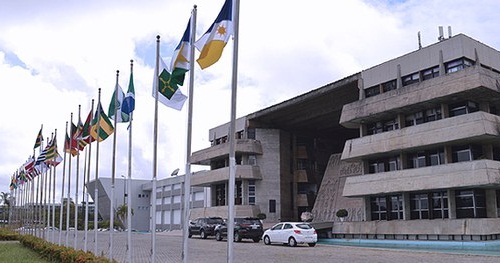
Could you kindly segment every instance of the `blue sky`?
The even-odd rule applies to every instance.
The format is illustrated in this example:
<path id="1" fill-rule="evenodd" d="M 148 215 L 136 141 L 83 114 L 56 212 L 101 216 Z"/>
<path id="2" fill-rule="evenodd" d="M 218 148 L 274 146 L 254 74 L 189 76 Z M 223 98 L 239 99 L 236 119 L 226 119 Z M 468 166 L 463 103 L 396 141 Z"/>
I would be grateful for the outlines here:
<path id="1" fill-rule="evenodd" d="M 116 78 L 115 71 L 120 70 L 119 84 L 125 89 L 128 85 L 130 59 L 134 60 L 134 73 L 137 104 L 134 115 L 133 178 L 152 179 L 154 100 L 151 95 L 157 34 L 161 36 L 161 55 L 168 65 L 174 49 L 182 35 L 194 4 L 198 6 L 197 37 L 201 36 L 214 20 L 223 4 L 223 0 L 115 1 L 18 1 L 0 0 L 0 86 L 3 94 L 0 98 L 0 145 L 3 150 L 0 160 L 0 191 L 8 191 L 10 177 L 31 155 L 35 138 L 42 124 L 44 137 L 48 137 L 57 128 L 60 152 L 64 138 L 64 128 L 72 112 L 77 117 L 78 105 L 82 107 L 82 119 L 87 116 L 92 98 L 96 100 L 98 88 L 102 89 L 102 104 L 107 110 Z M 315 89 L 418 48 L 417 32 L 421 32 L 423 46 L 436 43 L 438 35 L 438 26 L 452 27 L 453 34 L 464 33 L 496 49 L 500 49 L 500 38 L 498 33 L 500 1 L 482 1 L 448 0 L 438 1 L 423 0 L 391 1 L 360 0 L 340 1 L 312 0 L 306 2 L 278 0 L 241 0 L 237 118 Z M 209 147 L 208 129 L 229 121 L 232 50 L 231 39 L 220 61 L 203 71 L 195 64 L 194 75 L 193 137 L 192 152 Z M 186 107 L 180 112 L 160 105 L 158 151 L 159 157 L 158 178 L 166 178 L 175 168 L 180 168 L 180 174 L 184 173 L 186 145 Z M 117 178 L 127 172 L 127 132 L 125 124 L 117 124 Z M 100 145 L 100 177 L 111 176 L 111 152 L 112 140 L 108 139 Z M 187 94 L 187 84 L 180 89 Z M 60 183 L 61 165 L 57 172 Z M 192 167 L 195 171 L 204 167 Z"/>

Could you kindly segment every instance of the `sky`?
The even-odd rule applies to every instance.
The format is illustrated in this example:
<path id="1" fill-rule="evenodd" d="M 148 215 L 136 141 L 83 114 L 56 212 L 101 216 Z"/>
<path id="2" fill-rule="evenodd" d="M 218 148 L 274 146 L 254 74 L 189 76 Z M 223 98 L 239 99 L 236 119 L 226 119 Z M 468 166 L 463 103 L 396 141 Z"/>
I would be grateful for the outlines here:
<path id="1" fill-rule="evenodd" d="M 99 88 L 102 106 L 107 111 L 117 78 L 115 71 L 119 70 L 118 82 L 126 92 L 130 71 L 130 59 L 134 60 L 134 80 L 136 100 L 132 133 L 133 138 L 132 179 L 152 180 L 153 173 L 154 99 L 151 94 L 155 64 L 156 36 L 160 36 L 160 56 L 169 65 L 171 56 L 185 29 L 193 7 L 197 6 L 196 38 L 200 37 L 215 19 L 225 0 L 104 1 L 96 0 L 82 1 L 26 0 L 20 1 L 0 0 L 0 148 L 0 191 L 9 192 L 10 177 L 33 153 L 33 144 L 42 125 L 44 138 L 50 137 L 57 130 L 58 151 L 62 153 L 66 122 L 78 120 L 79 105 L 81 105 L 81 118 L 85 121 L 93 99 L 97 104 Z M 496 0 L 479 0 L 474 2 L 463 0 L 358 0 L 342 1 L 320 0 L 299 1 L 277 0 L 240 0 L 237 93 L 237 118 L 300 95 L 417 49 L 419 31 L 422 47 L 438 42 L 438 26 L 451 27 L 453 35 L 463 33 L 500 51 L 499 16 L 500 2 Z M 230 122 L 231 78 L 234 42 L 230 39 L 219 62 L 203 70 L 196 63 L 194 72 L 194 94 L 188 94 L 188 82 L 181 87 L 182 93 L 193 97 L 192 152 L 209 147 L 208 129 Z M 184 175 L 186 162 L 187 104 L 180 112 L 160 104 L 158 115 L 158 180 L 166 178 L 178 167 Z M 116 128 L 116 179 L 127 175 L 128 163 L 128 135 L 127 124 L 119 123 Z M 100 142 L 98 171 L 100 177 L 112 177 L 113 138 Z M 57 189 L 61 189 L 62 164 L 57 167 Z M 96 164 L 95 159 L 91 161 L 90 178 L 95 178 Z M 72 158 L 72 182 L 76 181 L 75 158 Z M 193 171 L 209 168 L 193 166 Z M 81 160 L 80 181 L 84 172 Z"/>

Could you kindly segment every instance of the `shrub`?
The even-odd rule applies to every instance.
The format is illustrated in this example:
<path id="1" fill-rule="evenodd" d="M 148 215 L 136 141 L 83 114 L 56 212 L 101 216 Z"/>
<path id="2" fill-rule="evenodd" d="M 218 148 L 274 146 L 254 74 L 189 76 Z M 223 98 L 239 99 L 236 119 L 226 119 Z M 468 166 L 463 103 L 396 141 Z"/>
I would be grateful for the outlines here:
<path id="1" fill-rule="evenodd" d="M 262 220 L 266 219 L 267 217 L 265 213 L 259 213 L 258 215 L 257 213 L 257 218 L 261 219 Z"/>
<path id="2" fill-rule="evenodd" d="M 348 211 L 345 209 L 340 209 L 336 212 L 336 216 L 340 218 L 347 217 L 348 215 Z"/>

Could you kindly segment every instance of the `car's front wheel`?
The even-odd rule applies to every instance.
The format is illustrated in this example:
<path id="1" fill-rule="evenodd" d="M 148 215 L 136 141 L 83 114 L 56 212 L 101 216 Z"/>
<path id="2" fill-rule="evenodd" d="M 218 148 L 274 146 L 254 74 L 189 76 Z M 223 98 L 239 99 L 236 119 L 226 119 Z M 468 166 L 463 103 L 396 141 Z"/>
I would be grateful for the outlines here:
<path id="1" fill-rule="evenodd" d="M 215 234 L 215 239 L 218 241 L 222 241 L 223 239 L 221 232 L 217 231 Z"/>
<path id="2" fill-rule="evenodd" d="M 290 247 L 294 247 L 297 246 L 297 243 L 294 237 L 290 237 L 288 240 L 288 244 Z"/>
<path id="3" fill-rule="evenodd" d="M 266 245 L 270 245 L 271 243 L 269 236 L 265 235 L 263 241 L 264 239 L 264 244 Z"/>
<path id="4" fill-rule="evenodd" d="M 202 239 L 206 239 L 207 237 L 207 236 L 204 230 L 201 230 L 200 232 L 200 236 Z"/>

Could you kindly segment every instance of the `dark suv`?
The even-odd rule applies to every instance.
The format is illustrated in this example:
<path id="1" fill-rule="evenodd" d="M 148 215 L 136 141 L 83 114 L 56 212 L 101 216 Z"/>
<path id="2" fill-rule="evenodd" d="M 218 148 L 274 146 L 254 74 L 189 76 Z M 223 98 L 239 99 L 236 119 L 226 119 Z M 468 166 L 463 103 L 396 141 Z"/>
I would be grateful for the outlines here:
<path id="1" fill-rule="evenodd" d="M 234 229 L 234 241 L 239 242 L 243 239 L 251 239 L 255 242 L 259 242 L 264 232 L 262 223 L 259 218 L 249 217 L 243 218 L 235 218 L 234 221 L 235 224 Z M 225 237 L 227 236 L 227 227 L 226 223 L 218 225 L 215 229 L 215 237 L 217 241 L 221 241 Z"/>
<path id="2" fill-rule="evenodd" d="M 189 223 L 188 233 L 188 237 L 191 238 L 193 234 L 194 235 L 200 235 L 201 239 L 205 239 L 209 236 L 213 236 L 214 234 L 214 229 L 216 226 L 224 223 L 224 220 L 220 217 L 205 217 L 203 218 L 198 218 L 194 220 Z"/>

